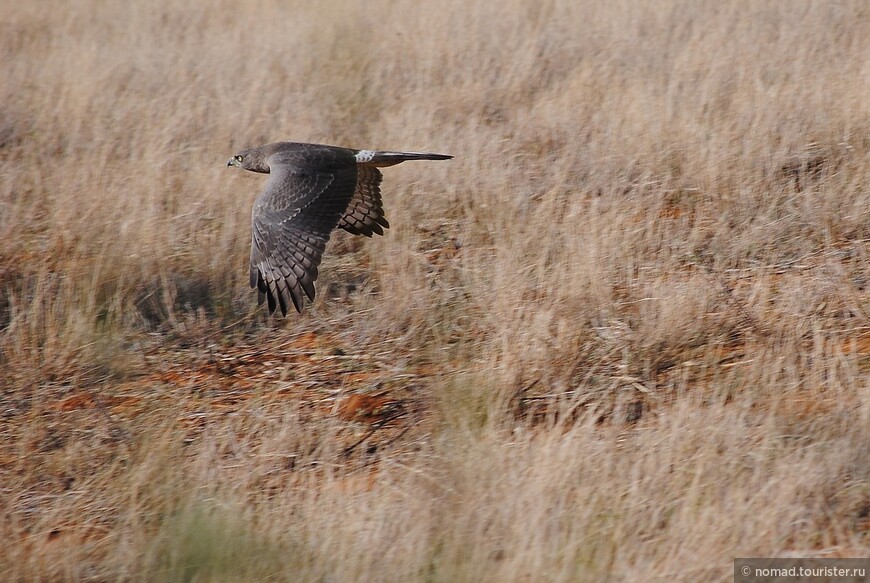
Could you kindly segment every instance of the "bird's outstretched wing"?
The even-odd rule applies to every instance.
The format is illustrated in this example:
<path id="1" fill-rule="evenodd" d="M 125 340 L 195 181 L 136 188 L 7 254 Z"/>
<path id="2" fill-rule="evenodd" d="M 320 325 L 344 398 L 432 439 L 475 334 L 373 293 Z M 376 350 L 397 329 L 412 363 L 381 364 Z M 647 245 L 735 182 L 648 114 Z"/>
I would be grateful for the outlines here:
<path id="1" fill-rule="evenodd" d="M 372 237 L 375 232 L 379 235 L 384 235 L 384 230 L 390 226 L 385 216 L 380 190 L 382 175 L 378 169 L 372 166 L 366 166 L 360 165 L 358 169 L 357 185 L 352 198 L 344 214 L 339 221 L 338 226 L 351 234 Z"/>
<path id="2" fill-rule="evenodd" d="M 269 157 L 270 177 L 262 193 L 255 202 L 252 213 L 252 244 L 250 268 L 250 285 L 258 289 L 259 304 L 267 300 L 270 314 L 279 308 L 285 316 L 291 303 L 301 313 L 304 295 L 313 301 L 319 265 L 331 231 L 338 225 L 350 203 L 357 186 L 357 166 L 351 152 L 339 149 L 318 148 L 305 151 L 279 151 Z"/>

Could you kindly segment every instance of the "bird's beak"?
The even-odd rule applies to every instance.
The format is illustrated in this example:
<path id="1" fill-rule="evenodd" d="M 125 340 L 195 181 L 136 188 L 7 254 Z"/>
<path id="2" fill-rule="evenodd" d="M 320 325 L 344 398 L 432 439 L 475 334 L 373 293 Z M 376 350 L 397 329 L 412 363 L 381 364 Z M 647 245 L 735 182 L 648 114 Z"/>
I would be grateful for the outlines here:
<path id="1" fill-rule="evenodd" d="M 228 160 L 227 164 L 228 168 L 230 166 L 239 166 L 239 164 L 238 160 L 234 157 Z"/>

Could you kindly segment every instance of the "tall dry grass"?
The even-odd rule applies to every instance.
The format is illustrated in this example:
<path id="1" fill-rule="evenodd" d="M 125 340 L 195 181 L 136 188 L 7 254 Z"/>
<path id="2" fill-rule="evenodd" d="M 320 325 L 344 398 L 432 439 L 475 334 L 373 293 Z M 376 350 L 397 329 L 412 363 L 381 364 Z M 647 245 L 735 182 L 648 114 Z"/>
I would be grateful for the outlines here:
<path id="1" fill-rule="evenodd" d="M 818 2 L 437 2 L 130 2 L 0 2 L 0 222 L 0 487 L 2 580 L 573 581 L 728 581 L 733 557 L 775 555 L 867 556 L 870 551 L 870 295 L 870 11 L 864 1 Z M 336 235 L 322 269 L 318 299 L 302 316 L 273 321 L 258 310 L 246 280 L 250 207 L 263 179 L 224 168 L 227 157 L 243 147 L 280 139 L 452 153 L 450 163 L 407 164 L 387 170 L 383 189 L 392 229 L 372 242 Z M 347 413 L 347 394 L 380 404 Z"/>

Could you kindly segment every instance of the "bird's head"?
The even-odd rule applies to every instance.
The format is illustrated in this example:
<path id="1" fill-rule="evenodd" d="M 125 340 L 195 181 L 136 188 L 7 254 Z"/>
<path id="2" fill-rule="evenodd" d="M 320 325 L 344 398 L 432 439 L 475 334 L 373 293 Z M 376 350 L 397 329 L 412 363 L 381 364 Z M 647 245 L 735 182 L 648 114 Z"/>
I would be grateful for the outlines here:
<path id="1" fill-rule="evenodd" d="M 268 165 L 265 161 L 265 157 L 260 149 L 256 148 L 241 151 L 228 160 L 227 166 L 235 166 L 250 171 L 264 173 L 269 173 L 270 169 Z"/>

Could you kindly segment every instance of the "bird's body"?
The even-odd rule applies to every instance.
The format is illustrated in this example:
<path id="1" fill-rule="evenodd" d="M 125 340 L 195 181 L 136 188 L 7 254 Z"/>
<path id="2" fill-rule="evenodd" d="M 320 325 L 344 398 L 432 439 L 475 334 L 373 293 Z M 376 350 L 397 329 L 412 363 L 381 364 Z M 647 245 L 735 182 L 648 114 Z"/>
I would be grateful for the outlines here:
<path id="1" fill-rule="evenodd" d="M 267 301 L 270 313 L 279 308 L 285 316 L 291 303 L 301 313 L 304 295 L 313 301 L 319 264 L 332 230 L 339 227 L 353 234 L 371 236 L 376 233 L 382 236 L 389 224 L 385 217 L 380 193 L 381 173 L 377 167 L 391 166 L 409 160 L 446 160 L 453 156 L 427 153 L 360 150 L 324 145 L 287 142 L 280 142 L 242 151 L 228 161 L 228 165 L 270 175 L 263 191 L 254 204 L 252 214 L 252 245 L 250 267 L 250 286 L 258 289 L 259 302 Z"/>

